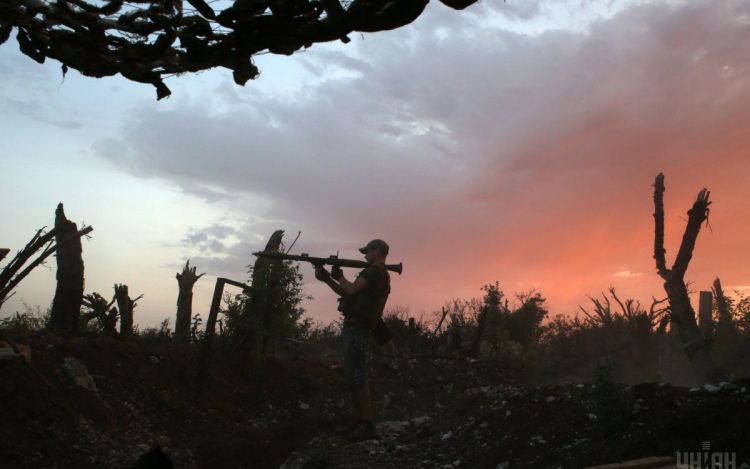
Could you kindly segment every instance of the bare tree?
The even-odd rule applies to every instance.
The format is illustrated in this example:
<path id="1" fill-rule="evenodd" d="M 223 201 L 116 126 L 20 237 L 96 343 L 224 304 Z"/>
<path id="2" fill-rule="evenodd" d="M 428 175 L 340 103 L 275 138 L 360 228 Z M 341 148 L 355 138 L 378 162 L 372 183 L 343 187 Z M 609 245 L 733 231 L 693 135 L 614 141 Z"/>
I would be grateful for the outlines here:
<path id="1" fill-rule="evenodd" d="M 708 218 L 710 192 L 705 189 L 700 191 L 692 207 L 688 212 L 688 221 L 679 251 L 671 270 L 666 267 L 666 251 L 664 247 L 664 175 L 660 173 L 656 178 L 654 186 L 655 222 L 655 233 L 654 256 L 658 273 L 664 280 L 664 287 L 670 301 L 671 319 L 679 333 L 683 348 L 693 367 L 699 382 L 703 383 L 718 378 L 718 370 L 710 353 L 708 343 L 699 329 L 696 321 L 695 312 L 690 301 L 684 277 L 689 264 L 702 223 Z"/>
<path id="2" fill-rule="evenodd" d="M 610 286 L 608 290 L 610 295 L 620 307 L 620 311 L 613 311 L 611 302 L 606 293 L 602 293 L 604 302 L 589 296 L 589 298 L 594 305 L 594 311 L 591 313 L 581 305 L 579 308 L 587 318 L 585 322 L 592 325 L 597 325 L 607 327 L 611 326 L 616 318 L 620 316 L 628 323 L 639 326 L 646 327 L 649 331 L 655 328 L 662 323 L 662 320 L 668 308 L 660 306 L 668 299 L 657 300 L 655 297 L 649 311 L 644 310 L 639 301 L 632 299 L 626 299 L 623 303 L 617 295 L 615 287 Z"/>
<path id="3" fill-rule="evenodd" d="M 190 326 L 192 314 L 192 310 L 193 288 L 198 279 L 205 274 L 196 275 L 196 267 L 190 267 L 188 259 L 182 273 L 176 274 L 179 290 L 177 302 L 177 308 L 174 338 L 178 341 L 190 341 Z"/>

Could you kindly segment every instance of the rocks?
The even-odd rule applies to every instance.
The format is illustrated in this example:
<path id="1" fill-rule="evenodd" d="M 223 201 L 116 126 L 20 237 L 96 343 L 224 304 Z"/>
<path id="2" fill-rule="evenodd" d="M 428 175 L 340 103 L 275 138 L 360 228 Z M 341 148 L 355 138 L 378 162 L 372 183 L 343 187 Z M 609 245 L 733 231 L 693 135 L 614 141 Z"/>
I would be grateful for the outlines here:
<path id="1" fill-rule="evenodd" d="M 424 425 L 431 420 L 431 417 L 427 416 L 422 416 L 424 417 L 418 417 L 411 420 L 410 421 L 411 424 L 417 427 L 423 426 Z"/>
<path id="2" fill-rule="evenodd" d="M 550 396 L 546 398 L 546 402 L 549 403 L 554 402 L 556 400 L 555 396 Z"/>
<path id="3" fill-rule="evenodd" d="M 65 359 L 63 367 L 73 379 L 76 385 L 84 388 L 96 393 L 98 390 L 96 385 L 93 379 L 84 365 L 74 358 L 70 357 Z"/>
<path id="4" fill-rule="evenodd" d="M 388 421 L 382 423 L 378 425 L 378 431 L 381 433 L 389 433 L 402 434 L 406 432 L 406 427 L 410 426 L 410 422 L 406 421 L 402 422 Z"/>
<path id="5" fill-rule="evenodd" d="M 449 431 L 442 435 L 442 436 L 441 440 L 444 441 L 449 439 L 453 437 L 453 432 L 451 431 Z"/>
<path id="6" fill-rule="evenodd" d="M 708 391 L 710 393 L 715 393 L 721 390 L 721 388 L 717 386 L 709 384 L 705 384 L 704 387 L 704 389 Z"/>

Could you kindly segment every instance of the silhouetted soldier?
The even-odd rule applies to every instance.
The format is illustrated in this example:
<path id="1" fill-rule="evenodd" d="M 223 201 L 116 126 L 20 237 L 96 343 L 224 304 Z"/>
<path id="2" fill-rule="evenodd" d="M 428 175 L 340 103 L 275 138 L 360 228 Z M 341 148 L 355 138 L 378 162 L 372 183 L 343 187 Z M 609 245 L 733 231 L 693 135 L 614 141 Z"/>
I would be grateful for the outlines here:
<path id="1" fill-rule="evenodd" d="M 346 433 L 346 438 L 353 441 L 377 438 L 378 434 L 373 422 L 372 402 L 366 372 L 366 359 L 372 328 L 381 316 L 390 292 L 390 275 L 384 266 L 389 250 L 388 244 L 378 238 L 358 250 L 363 253 L 369 266 L 360 272 L 353 283 L 347 280 L 339 266 L 334 266 L 330 273 L 322 267 L 315 270 L 316 278 L 328 284 L 330 288 L 340 296 L 338 309 L 344 316 L 342 335 L 344 350 L 344 359 L 347 383 L 353 399 L 355 421 L 350 425 L 350 431 Z"/>

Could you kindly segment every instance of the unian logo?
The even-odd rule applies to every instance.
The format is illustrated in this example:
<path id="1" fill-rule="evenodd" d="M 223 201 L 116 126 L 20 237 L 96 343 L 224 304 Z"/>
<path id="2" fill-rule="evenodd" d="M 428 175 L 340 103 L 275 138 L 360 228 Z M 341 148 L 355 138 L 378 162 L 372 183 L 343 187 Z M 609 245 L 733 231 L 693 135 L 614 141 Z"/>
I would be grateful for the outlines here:
<path id="1" fill-rule="evenodd" d="M 677 451 L 677 467 L 680 469 L 737 469 L 736 460 L 736 453 L 710 452 L 710 442 L 704 441 L 702 444 L 702 452 L 687 452 Z"/>

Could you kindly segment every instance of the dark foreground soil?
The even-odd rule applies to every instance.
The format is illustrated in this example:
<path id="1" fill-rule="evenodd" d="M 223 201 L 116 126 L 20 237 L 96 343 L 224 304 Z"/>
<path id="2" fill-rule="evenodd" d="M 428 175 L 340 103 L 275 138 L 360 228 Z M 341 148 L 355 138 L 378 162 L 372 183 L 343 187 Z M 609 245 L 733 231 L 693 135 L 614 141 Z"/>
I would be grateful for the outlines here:
<path id="1" fill-rule="evenodd" d="M 371 380 L 380 439 L 350 444 L 336 432 L 348 417 L 349 405 L 342 371 L 335 358 L 268 360 L 262 371 L 227 360 L 216 360 L 212 369 L 213 378 L 196 387 L 194 353 L 188 346 L 133 344 L 98 338 L 65 340 L 50 335 L 10 336 L 32 347 L 32 364 L 50 385 L 45 385 L 21 359 L 0 360 L 0 468 L 130 468 L 141 455 L 158 445 L 178 468 L 460 468 L 576 468 L 652 456 L 674 456 L 678 452 L 726 453 L 736 469 L 750 460 L 750 382 L 735 382 L 709 392 L 660 384 L 619 385 L 604 395 L 590 382 L 567 382 L 541 388 L 516 383 L 511 373 L 490 362 L 427 357 L 399 358 L 374 364 Z"/>

